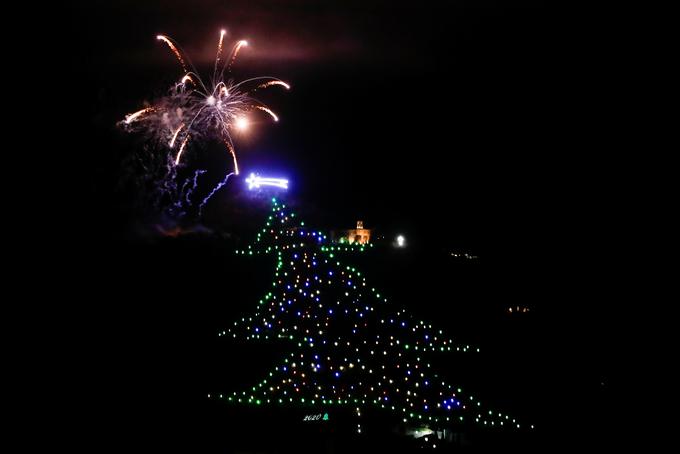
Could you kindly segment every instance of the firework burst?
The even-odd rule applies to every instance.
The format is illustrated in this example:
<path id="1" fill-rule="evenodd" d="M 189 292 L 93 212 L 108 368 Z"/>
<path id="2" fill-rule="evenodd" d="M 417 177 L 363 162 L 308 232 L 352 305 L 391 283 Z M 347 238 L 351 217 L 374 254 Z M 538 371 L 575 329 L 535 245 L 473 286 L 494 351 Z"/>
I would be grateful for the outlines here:
<path id="1" fill-rule="evenodd" d="M 157 39 L 168 46 L 177 59 L 183 72 L 178 82 L 171 87 L 167 95 L 160 98 L 150 106 L 129 114 L 119 123 L 125 130 L 142 132 L 157 143 L 161 151 L 168 154 L 168 166 L 182 167 L 192 147 L 210 141 L 217 141 L 224 144 L 226 154 L 232 162 L 232 170 L 199 206 L 199 211 L 215 191 L 224 185 L 230 175 L 239 175 L 237 156 L 233 138 L 235 132 L 247 129 L 252 115 L 265 115 L 277 122 L 279 118 L 269 107 L 252 95 L 256 90 L 279 86 L 287 90 L 291 88 L 286 82 L 271 76 L 256 77 L 237 82 L 229 76 L 239 53 L 249 43 L 244 40 L 237 41 L 228 56 L 224 59 L 223 50 L 226 31 L 221 30 L 211 79 L 203 79 L 177 43 L 166 35 L 158 35 Z M 178 178 L 177 169 L 167 169 L 166 177 Z M 168 181 L 163 181 L 161 187 L 167 187 Z M 196 172 L 192 180 L 195 188 Z M 182 183 L 175 181 L 174 186 Z"/>

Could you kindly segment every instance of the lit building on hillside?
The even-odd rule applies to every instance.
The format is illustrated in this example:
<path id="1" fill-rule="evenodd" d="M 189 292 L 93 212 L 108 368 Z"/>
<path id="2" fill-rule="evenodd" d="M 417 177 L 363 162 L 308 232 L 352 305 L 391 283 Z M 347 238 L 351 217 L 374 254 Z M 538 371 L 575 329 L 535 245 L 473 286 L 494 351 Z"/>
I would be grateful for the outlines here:
<path id="1" fill-rule="evenodd" d="M 343 230 L 331 231 L 331 237 L 332 241 L 342 243 L 355 244 L 353 243 L 366 244 L 370 242 L 371 234 L 372 230 L 370 229 L 364 228 L 363 221 L 359 220 L 357 223 L 356 229 Z"/>

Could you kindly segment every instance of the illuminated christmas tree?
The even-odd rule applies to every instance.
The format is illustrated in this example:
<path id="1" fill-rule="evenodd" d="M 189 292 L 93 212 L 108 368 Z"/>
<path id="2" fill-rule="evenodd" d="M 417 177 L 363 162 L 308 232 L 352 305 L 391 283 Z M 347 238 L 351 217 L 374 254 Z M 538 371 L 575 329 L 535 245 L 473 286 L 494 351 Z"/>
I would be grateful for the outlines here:
<path id="1" fill-rule="evenodd" d="M 427 360 L 434 353 L 458 352 L 474 355 L 479 349 L 453 342 L 431 324 L 414 319 L 404 310 L 395 310 L 382 293 L 370 285 L 360 271 L 341 262 L 337 252 L 352 250 L 361 252 L 373 246 L 364 244 L 344 245 L 331 244 L 322 232 L 307 229 L 285 205 L 273 199 L 272 211 L 252 246 L 235 252 L 241 255 L 272 254 L 278 258 L 271 288 L 260 301 L 254 314 L 238 321 L 219 335 L 248 340 L 271 339 L 289 344 L 289 351 L 264 379 L 248 391 L 208 396 L 236 403 L 294 405 L 314 407 L 321 405 L 338 405 L 352 407 L 360 418 L 363 408 L 372 406 L 398 413 L 406 424 L 438 426 L 474 423 L 481 425 L 517 429 L 523 428 L 517 420 L 506 414 L 486 408 L 473 396 L 439 378 Z M 362 433 L 360 421 L 356 431 Z"/>

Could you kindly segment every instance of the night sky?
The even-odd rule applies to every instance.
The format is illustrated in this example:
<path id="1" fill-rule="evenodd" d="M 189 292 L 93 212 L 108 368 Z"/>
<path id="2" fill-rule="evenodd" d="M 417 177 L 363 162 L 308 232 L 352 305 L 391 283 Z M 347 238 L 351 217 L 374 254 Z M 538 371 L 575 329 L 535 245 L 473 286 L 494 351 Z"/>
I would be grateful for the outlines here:
<path id="1" fill-rule="evenodd" d="M 75 2 L 59 12 L 57 49 L 43 64 L 55 73 L 55 86 L 69 87 L 57 93 L 53 124 L 68 142 L 68 152 L 57 171 L 59 205 L 40 199 L 41 226 L 58 238 L 55 271 L 60 257 L 78 257 L 81 265 L 65 271 L 57 284 L 72 295 L 64 311 L 79 327 L 72 343 L 80 351 L 83 339 L 100 339 L 84 348 L 86 358 L 99 357 L 82 377 L 105 377 L 97 384 L 81 377 L 82 388 L 93 394 L 108 389 L 107 404 L 119 398 L 129 407 L 156 383 L 164 393 L 190 382 L 197 390 L 202 382 L 185 370 L 163 385 L 163 379 L 176 372 L 167 344 L 189 365 L 204 367 L 181 347 L 191 333 L 209 337 L 223 284 L 247 277 L 242 269 L 229 278 L 221 274 L 222 249 L 209 241 L 193 249 L 190 242 L 159 246 L 150 233 L 163 221 L 135 206 L 136 195 L 125 179 L 134 143 L 115 123 L 164 91 L 181 73 L 175 58 L 154 37 L 161 32 L 175 38 L 202 72 L 210 71 L 220 28 L 228 28 L 230 39 L 247 39 L 251 45 L 241 53 L 234 72 L 237 79 L 267 74 L 291 82 L 291 91 L 273 91 L 264 97 L 282 121 L 259 124 L 243 141 L 236 141 L 241 171 L 289 176 L 293 187 L 285 197 L 311 224 L 323 229 L 352 227 L 358 219 L 386 234 L 404 233 L 417 251 L 464 251 L 483 257 L 491 272 L 478 283 L 490 298 L 527 301 L 543 309 L 543 329 L 553 343 L 545 347 L 552 374 L 564 372 L 563 381 L 590 389 L 608 378 L 612 338 L 603 331 L 615 302 L 607 290 L 613 280 L 600 271 L 618 244 L 607 217 L 622 206 L 608 158 L 599 152 L 607 121 L 595 68 L 599 50 L 590 44 L 584 28 L 572 27 L 573 10 L 546 9 L 541 1 L 380 1 L 248 0 L 141 1 Z M 230 238 L 233 233 L 248 238 L 268 208 L 264 202 L 250 199 L 240 178 L 212 199 L 202 220 L 183 224 L 186 230 L 199 228 Z M 209 162 L 216 182 L 230 164 L 226 158 Z M 145 418 L 134 416 L 138 434 Z M 175 270 L 185 268 L 187 274 L 176 279 Z M 227 319 L 230 311 L 219 309 L 218 314 Z M 137 373 L 144 387 L 134 386 Z M 552 383 L 543 392 L 560 388 Z"/>
<path id="2" fill-rule="evenodd" d="M 579 188 L 569 172 L 582 165 L 562 127 L 572 113 L 563 104 L 574 84 L 570 84 L 561 15 L 541 9 L 539 2 L 416 2 L 274 2 L 125 2 L 88 2 L 73 14 L 76 24 L 65 58 L 74 60 L 79 88 L 76 98 L 89 127 L 75 139 L 87 170 L 83 182 L 91 190 L 101 224 L 123 229 L 133 215 L 125 212 L 127 202 L 119 187 L 124 145 L 114 123 L 163 91 L 180 73 L 174 57 L 155 40 L 155 34 L 166 33 L 181 43 L 197 66 L 207 72 L 213 62 L 218 29 L 226 27 L 233 39 L 247 38 L 252 45 L 242 53 L 234 74 L 239 78 L 270 73 L 290 82 L 294 90 L 265 96 L 282 120 L 279 124 L 263 125 L 237 145 L 243 170 L 265 170 L 290 176 L 294 188 L 289 196 L 324 225 L 351 226 L 357 218 L 378 228 L 435 231 L 475 248 L 527 248 L 559 223 L 573 223 L 565 197 Z M 234 202 L 226 190 L 211 203 L 203 222 L 219 228 L 244 201 Z"/>

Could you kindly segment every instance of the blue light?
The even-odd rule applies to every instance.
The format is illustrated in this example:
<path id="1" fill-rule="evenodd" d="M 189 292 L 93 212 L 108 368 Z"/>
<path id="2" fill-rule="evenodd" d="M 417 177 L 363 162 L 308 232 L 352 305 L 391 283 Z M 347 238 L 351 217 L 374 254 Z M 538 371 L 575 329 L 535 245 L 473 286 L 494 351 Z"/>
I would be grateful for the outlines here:
<path id="1" fill-rule="evenodd" d="M 249 177 L 245 180 L 250 190 L 264 186 L 277 187 L 283 189 L 288 189 L 288 180 L 279 178 L 269 178 L 261 177 L 255 174 L 256 173 L 251 173 Z M 272 197 L 272 202 L 276 204 L 276 199 Z"/>

